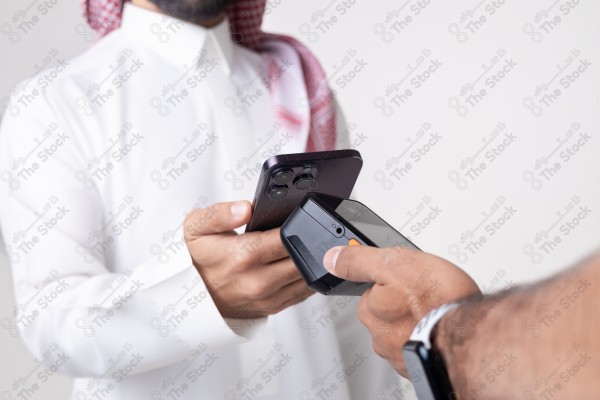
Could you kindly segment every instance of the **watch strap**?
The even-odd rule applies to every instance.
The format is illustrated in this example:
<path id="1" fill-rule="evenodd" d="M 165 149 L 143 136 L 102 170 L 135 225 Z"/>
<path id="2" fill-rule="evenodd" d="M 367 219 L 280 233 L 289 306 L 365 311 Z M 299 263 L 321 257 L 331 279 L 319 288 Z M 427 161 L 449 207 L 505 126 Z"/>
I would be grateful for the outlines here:
<path id="1" fill-rule="evenodd" d="M 427 313 L 416 325 L 410 337 L 410 341 L 419 341 L 423 343 L 426 349 L 430 350 L 432 346 L 430 337 L 433 329 L 437 323 L 445 314 L 459 306 L 459 303 L 447 303 Z"/>

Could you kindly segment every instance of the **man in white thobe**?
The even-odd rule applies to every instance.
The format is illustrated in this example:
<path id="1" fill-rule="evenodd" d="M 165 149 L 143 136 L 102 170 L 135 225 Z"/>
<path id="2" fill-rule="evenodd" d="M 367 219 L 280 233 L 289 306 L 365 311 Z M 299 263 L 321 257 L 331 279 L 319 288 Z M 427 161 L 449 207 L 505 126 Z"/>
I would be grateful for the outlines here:
<path id="1" fill-rule="evenodd" d="M 271 155 L 306 151 L 309 128 L 301 125 L 290 128 L 278 118 L 268 80 L 261 78 L 263 58 L 234 42 L 223 17 L 209 28 L 165 15 L 144 0 L 125 5 L 121 27 L 52 74 L 53 79 L 42 86 L 35 76 L 16 89 L 0 129 L 0 227 L 13 270 L 17 304 L 13 318 L 26 345 L 43 364 L 37 372 L 18 382 L 7 393 L 18 399 L 34 395 L 55 372 L 75 376 L 73 399 L 361 399 L 398 398 L 405 390 L 394 371 L 372 351 L 370 337 L 356 317 L 356 302 L 354 298 L 312 296 L 284 252 L 276 231 L 241 236 L 231 232 L 249 220 L 250 208 L 247 202 L 222 203 L 252 198 L 262 162 Z M 303 71 L 294 53 L 283 51 L 285 62 L 278 64 L 287 82 L 304 82 Z M 337 123 L 338 147 L 347 147 L 348 132 L 338 114 Z M 295 99 L 308 98 L 301 84 L 289 86 Z"/>

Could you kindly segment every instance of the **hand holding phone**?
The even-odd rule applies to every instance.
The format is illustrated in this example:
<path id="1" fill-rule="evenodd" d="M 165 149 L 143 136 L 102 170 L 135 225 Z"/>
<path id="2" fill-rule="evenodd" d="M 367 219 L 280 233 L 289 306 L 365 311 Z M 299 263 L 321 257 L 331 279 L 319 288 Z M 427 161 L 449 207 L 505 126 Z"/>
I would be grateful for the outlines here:
<path id="1" fill-rule="evenodd" d="M 246 319 L 263 317 L 277 313 L 286 308 L 302 301 L 314 293 L 308 288 L 283 247 L 277 230 L 254 232 L 238 235 L 231 231 L 249 222 L 251 209 L 248 200 L 227 203 L 219 203 L 207 208 L 196 209 L 189 213 L 184 222 L 184 230 L 185 242 L 195 267 L 202 278 L 216 306 L 223 317 L 238 319 Z"/>

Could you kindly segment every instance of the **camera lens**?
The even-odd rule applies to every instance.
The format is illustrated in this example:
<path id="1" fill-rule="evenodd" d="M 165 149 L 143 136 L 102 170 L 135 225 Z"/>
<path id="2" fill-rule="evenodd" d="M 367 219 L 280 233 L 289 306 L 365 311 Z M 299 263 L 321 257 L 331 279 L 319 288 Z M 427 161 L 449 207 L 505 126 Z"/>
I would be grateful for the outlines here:
<path id="1" fill-rule="evenodd" d="M 278 185 L 284 185 L 290 182 L 292 179 L 294 175 L 293 171 L 288 169 L 284 169 L 286 170 L 281 170 L 276 172 L 273 177 L 273 181 Z"/>
<path id="2" fill-rule="evenodd" d="M 301 174 L 295 179 L 294 184 L 295 188 L 299 190 L 307 190 L 316 187 L 316 182 L 312 176 L 313 175 L 307 174 Z"/>
<path id="3" fill-rule="evenodd" d="M 274 185 L 269 188 L 268 193 L 269 198 L 273 200 L 280 200 L 287 196 L 288 192 L 288 190 L 287 186 L 283 185 Z"/>

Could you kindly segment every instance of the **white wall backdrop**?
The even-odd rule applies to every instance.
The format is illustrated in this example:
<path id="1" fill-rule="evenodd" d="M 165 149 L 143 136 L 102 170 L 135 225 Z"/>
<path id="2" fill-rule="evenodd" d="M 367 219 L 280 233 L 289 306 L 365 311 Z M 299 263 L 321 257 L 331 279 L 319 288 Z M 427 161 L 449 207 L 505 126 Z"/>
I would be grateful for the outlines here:
<path id="1" fill-rule="evenodd" d="M 496 0 L 442 1 L 405 0 L 397 1 L 335 0 L 319 1 L 269 0 L 265 29 L 288 33 L 310 45 L 320 59 L 348 121 L 348 127 L 365 161 L 356 196 L 425 250 L 450 259 L 472 274 L 486 292 L 546 277 L 596 250 L 600 241 L 600 57 L 600 2 L 589 0 L 500 1 Z M 0 1 L 0 53 L 3 61 L 0 79 L 0 96 L 3 112 L 17 112 L 27 101 L 8 103 L 10 92 L 19 94 L 17 83 L 44 68 L 53 69 L 90 45 L 93 35 L 80 16 L 79 0 Z M 5 248 L 0 265 L 0 348 L 0 391 L 10 391 L 21 379 L 37 382 L 40 366 L 19 341 L 19 332 L 11 316 L 14 305 L 7 257 L 16 249 Z M 67 398 L 70 389 L 68 378 L 52 375 L 30 399 Z M 11 184 L 3 178 L 0 184 Z"/>

